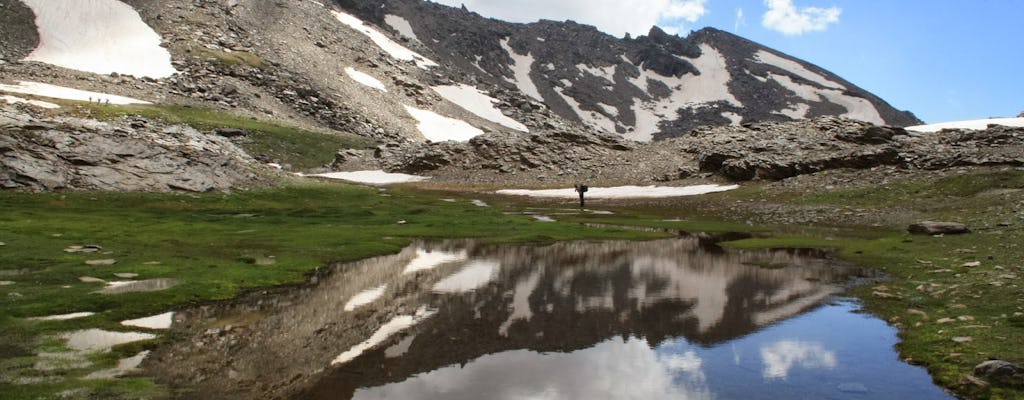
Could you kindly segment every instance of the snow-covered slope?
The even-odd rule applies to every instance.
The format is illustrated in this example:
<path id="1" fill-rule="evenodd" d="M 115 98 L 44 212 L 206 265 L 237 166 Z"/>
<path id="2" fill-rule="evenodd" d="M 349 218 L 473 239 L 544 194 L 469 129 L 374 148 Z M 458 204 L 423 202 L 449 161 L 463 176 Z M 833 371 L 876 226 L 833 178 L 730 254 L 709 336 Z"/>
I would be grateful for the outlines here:
<path id="1" fill-rule="evenodd" d="M 38 28 L 39 46 L 26 57 L 26 61 L 36 61 L 82 71 L 104 74 L 117 73 L 158 78 L 169 76 L 176 72 L 171 63 L 170 53 L 161 46 L 161 37 L 148 26 L 131 6 L 116 0 L 82 0 L 66 1 L 44 0 L 20 0 L 32 9 L 36 16 L 35 23 Z"/>
<path id="2" fill-rule="evenodd" d="M 998 125 L 1016 127 L 1024 127 L 1024 118 L 1018 117 L 1016 118 L 996 118 L 976 120 L 958 121 L 923 125 L 911 126 L 906 128 L 907 130 L 921 132 L 937 132 L 944 129 L 959 129 L 982 130 L 986 129 L 990 125 Z"/>

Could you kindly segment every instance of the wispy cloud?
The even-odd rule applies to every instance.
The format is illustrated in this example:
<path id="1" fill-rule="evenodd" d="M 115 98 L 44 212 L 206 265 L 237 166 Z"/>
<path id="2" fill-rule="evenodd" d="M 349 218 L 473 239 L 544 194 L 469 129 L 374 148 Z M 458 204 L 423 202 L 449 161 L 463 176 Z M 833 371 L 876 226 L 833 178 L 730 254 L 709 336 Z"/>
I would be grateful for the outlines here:
<path id="1" fill-rule="evenodd" d="M 652 26 L 661 24 L 666 25 L 693 24 L 709 12 L 706 6 L 707 0 L 511 0 L 430 0 L 437 3 L 458 7 L 463 4 L 468 8 L 483 15 L 515 22 L 532 22 L 540 19 L 563 20 L 571 19 L 581 23 L 593 25 L 603 31 L 620 37 L 628 32 L 635 35 L 647 33 Z"/>
<path id="2" fill-rule="evenodd" d="M 806 7 L 798 10 L 792 0 L 765 0 L 768 10 L 763 17 L 762 24 L 766 28 L 780 32 L 786 35 L 799 35 L 809 32 L 824 31 L 832 24 L 838 23 L 842 10 L 837 7 L 824 8 L 812 7 Z"/>
<path id="3" fill-rule="evenodd" d="M 741 27 L 746 26 L 746 21 L 743 9 L 741 8 L 737 8 L 735 21 L 734 26 L 734 32 L 738 32 Z"/>

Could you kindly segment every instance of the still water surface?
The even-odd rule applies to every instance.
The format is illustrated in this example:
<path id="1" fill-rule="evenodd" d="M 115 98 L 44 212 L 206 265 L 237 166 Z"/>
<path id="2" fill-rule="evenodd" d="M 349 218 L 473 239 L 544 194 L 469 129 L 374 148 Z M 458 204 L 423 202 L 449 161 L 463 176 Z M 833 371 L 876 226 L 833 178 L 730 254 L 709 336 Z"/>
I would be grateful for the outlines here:
<path id="1" fill-rule="evenodd" d="M 195 332 L 196 338 L 159 351 L 150 368 L 174 385 L 189 386 L 206 398 L 400 399 L 949 399 L 921 368 L 902 363 L 895 352 L 896 331 L 874 317 L 859 313 L 856 301 L 836 296 L 852 281 L 872 276 L 871 270 L 835 263 L 816 250 L 723 250 L 706 236 L 643 242 L 562 243 L 545 246 L 501 246 L 462 241 L 416 243 L 399 254 L 341 266 L 316 284 L 302 289 L 179 313 L 176 329 Z"/>

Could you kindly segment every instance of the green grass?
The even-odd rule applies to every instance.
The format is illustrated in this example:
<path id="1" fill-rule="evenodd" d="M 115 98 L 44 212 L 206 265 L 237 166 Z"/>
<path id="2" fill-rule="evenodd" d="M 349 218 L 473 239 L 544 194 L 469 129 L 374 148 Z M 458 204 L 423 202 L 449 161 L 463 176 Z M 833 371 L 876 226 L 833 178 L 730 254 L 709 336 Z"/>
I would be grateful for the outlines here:
<path id="1" fill-rule="evenodd" d="M 76 102 L 79 106 L 86 107 L 95 118 L 108 120 L 133 115 L 161 120 L 173 124 L 185 124 L 200 130 L 208 131 L 218 128 L 233 128 L 247 131 L 249 140 L 244 141 L 241 145 L 248 153 L 254 156 L 263 155 L 299 170 L 317 167 L 333 162 L 335 153 L 340 149 L 356 149 L 367 148 L 373 145 L 371 141 L 353 134 L 325 133 L 312 131 L 281 123 L 258 120 L 211 109 L 174 105 L 104 105 Z"/>

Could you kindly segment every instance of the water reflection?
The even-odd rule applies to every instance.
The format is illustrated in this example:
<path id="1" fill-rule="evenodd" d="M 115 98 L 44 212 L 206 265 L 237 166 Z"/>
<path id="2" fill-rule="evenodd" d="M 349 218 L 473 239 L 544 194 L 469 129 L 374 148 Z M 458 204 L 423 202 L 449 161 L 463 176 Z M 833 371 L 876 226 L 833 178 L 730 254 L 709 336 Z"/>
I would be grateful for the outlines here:
<path id="1" fill-rule="evenodd" d="M 717 398 L 733 389 L 763 391 L 737 382 L 798 382 L 807 371 L 840 371 L 846 361 L 832 346 L 829 338 L 809 337 L 800 330 L 779 338 L 768 334 L 792 322 L 779 323 L 821 306 L 850 279 L 871 274 L 868 270 L 831 263 L 814 250 L 726 251 L 714 245 L 712 239 L 695 237 L 645 242 L 560 243 L 548 246 L 501 246 L 462 241 L 419 243 L 395 255 L 342 266 L 315 285 L 274 295 L 255 294 L 244 300 L 177 313 L 175 328 L 194 333 L 193 339 L 159 349 L 147 361 L 148 370 L 165 382 L 194 389 L 189 398 L 275 398 L 343 399 L 354 398 L 566 398 Z M 889 343 L 878 351 L 897 361 Z M 725 398 L 754 398 L 748 394 Z"/>

